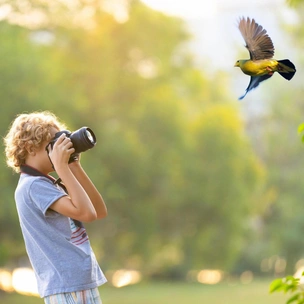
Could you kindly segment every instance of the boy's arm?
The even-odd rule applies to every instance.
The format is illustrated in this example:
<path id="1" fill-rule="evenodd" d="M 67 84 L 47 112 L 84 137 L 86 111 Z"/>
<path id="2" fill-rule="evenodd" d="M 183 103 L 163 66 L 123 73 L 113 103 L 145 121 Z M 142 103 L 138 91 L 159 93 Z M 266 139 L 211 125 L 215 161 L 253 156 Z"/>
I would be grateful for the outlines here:
<path id="1" fill-rule="evenodd" d="M 73 162 L 69 165 L 69 166 L 73 174 L 81 185 L 89 197 L 95 209 L 97 214 L 97 218 L 99 219 L 103 218 L 107 216 L 107 209 L 103 199 L 101 195 L 95 186 L 82 167 L 79 161 L 78 160 Z"/>
<path id="2" fill-rule="evenodd" d="M 65 196 L 60 198 L 51 205 L 50 208 L 55 211 L 61 214 L 83 222 L 90 222 L 97 219 L 97 213 L 93 204 L 89 196 L 81 184 L 71 170 L 68 164 L 68 160 L 71 154 L 75 151 L 69 138 L 67 138 L 63 133 L 58 139 L 49 153 L 49 157 L 51 158 L 52 162 L 57 173 L 65 185 L 67 189 L 69 196 Z"/>

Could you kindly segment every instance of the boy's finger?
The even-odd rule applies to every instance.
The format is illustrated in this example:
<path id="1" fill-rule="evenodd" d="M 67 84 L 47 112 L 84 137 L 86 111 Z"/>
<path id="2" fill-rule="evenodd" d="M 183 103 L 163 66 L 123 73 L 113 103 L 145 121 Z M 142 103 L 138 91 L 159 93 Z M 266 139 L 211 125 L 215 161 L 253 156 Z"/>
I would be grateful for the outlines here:
<path id="1" fill-rule="evenodd" d="M 59 144 L 63 142 L 66 137 L 66 134 L 64 133 L 60 135 L 56 141 L 55 140 L 54 146 Z"/>

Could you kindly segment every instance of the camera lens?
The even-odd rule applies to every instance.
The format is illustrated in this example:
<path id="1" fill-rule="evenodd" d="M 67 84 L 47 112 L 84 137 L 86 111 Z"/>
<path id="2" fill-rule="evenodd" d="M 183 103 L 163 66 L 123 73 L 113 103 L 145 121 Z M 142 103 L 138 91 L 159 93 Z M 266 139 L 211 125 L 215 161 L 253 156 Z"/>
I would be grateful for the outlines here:
<path id="1" fill-rule="evenodd" d="M 94 135 L 90 129 L 86 129 L 86 131 L 85 131 L 87 139 L 91 142 L 91 144 L 95 145 L 96 141 L 96 139 Z"/>
<path id="2" fill-rule="evenodd" d="M 73 144 L 74 150 L 75 148 L 75 153 L 80 153 L 85 151 L 94 147 L 96 143 L 96 137 L 94 133 L 90 128 L 86 127 L 82 127 L 74 132 L 70 135 L 70 138 Z"/>

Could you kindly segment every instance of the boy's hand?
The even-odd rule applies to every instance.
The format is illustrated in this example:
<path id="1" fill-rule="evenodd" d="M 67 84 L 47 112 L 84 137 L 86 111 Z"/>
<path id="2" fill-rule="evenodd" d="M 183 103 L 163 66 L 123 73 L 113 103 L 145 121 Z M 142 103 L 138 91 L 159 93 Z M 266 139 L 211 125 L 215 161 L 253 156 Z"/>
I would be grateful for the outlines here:
<path id="1" fill-rule="evenodd" d="M 66 134 L 62 134 L 57 140 L 54 144 L 52 150 L 49 150 L 49 156 L 55 168 L 60 167 L 64 165 L 67 165 L 69 160 L 70 156 L 75 150 L 71 141 L 70 138 L 66 137 Z"/>

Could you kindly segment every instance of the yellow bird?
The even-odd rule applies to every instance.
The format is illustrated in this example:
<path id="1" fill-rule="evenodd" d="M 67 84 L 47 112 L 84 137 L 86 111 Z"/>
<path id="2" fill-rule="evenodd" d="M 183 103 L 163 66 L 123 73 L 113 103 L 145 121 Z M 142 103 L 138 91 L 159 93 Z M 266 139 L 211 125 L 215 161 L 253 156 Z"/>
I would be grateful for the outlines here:
<path id="1" fill-rule="evenodd" d="M 286 79 L 291 80 L 296 72 L 296 69 L 293 63 L 287 59 L 281 60 L 276 60 L 273 58 L 274 52 L 274 47 L 271 39 L 264 28 L 252 19 L 242 17 L 239 22 L 239 29 L 246 43 L 246 47 L 250 54 L 250 59 L 243 59 L 236 62 L 234 66 L 239 68 L 247 75 L 251 76 L 249 84 L 244 95 L 238 99 L 243 99 L 249 91 L 257 87 L 259 83 L 271 77 L 276 72 Z"/>

